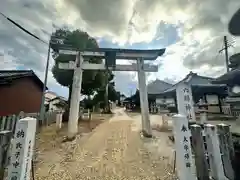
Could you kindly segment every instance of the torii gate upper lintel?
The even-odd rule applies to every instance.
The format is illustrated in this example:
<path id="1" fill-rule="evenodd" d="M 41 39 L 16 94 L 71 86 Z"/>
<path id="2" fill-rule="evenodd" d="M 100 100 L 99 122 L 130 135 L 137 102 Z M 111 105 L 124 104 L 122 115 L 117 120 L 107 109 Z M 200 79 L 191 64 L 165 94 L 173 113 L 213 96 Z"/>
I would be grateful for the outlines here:
<path id="1" fill-rule="evenodd" d="M 158 72 L 158 66 L 145 64 L 144 63 L 145 60 L 151 61 L 156 60 L 157 57 L 164 55 L 165 49 L 142 50 L 132 49 L 117 49 L 109 48 L 87 49 L 82 50 L 76 49 L 62 48 L 59 51 L 60 54 L 76 55 L 76 61 L 67 63 L 59 63 L 59 68 L 64 69 L 74 69 L 73 86 L 71 97 L 69 117 L 68 128 L 68 139 L 73 139 L 78 131 L 79 104 L 80 100 L 80 96 L 82 80 L 82 70 L 102 70 L 109 69 L 115 71 L 138 71 L 138 77 L 140 96 L 140 100 L 142 120 L 142 131 L 145 136 L 152 136 L 149 116 L 148 97 L 147 92 L 145 72 Z M 105 60 L 105 64 L 95 64 L 84 61 L 84 58 L 88 57 L 100 57 Z M 128 65 L 120 65 L 116 64 L 116 59 L 123 60 L 135 60 L 138 62 L 136 64 Z"/>

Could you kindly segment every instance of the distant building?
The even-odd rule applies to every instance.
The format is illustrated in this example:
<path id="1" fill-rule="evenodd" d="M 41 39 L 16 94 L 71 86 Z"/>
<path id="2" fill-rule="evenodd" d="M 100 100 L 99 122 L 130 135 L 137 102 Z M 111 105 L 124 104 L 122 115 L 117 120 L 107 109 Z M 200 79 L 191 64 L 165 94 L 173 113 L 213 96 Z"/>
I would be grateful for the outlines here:
<path id="1" fill-rule="evenodd" d="M 64 110 L 66 108 L 67 104 L 67 99 L 65 97 L 59 96 L 55 93 L 50 91 L 46 91 L 48 92 L 45 92 L 45 105 L 46 111 L 53 111 Z"/>
<path id="2" fill-rule="evenodd" d="M 155 102 L 161 104 L 166 104 L 171 107 L 175 107 L 175 112 L 177 109 L 176 92 L 176 88 L 179 83 L 184 82 L 188 83 L 191 87 L 192 89 L 194 105 L 197 106 L 198 103 L 200 99 L 204 101 L 207 105 L 208 112 L 215 113 L 221 113 L 222 111 L 222 99 L 226 97 L 228 94 L 227 90 L 227 86 L 223 84 L 212 84 L 212 81 L 214 81 L 214 78 L 213 78 L 202 76 L 197 75 L 196 73 L 190 72 L 186 77 L 177 83 L 173 85 L 171 85 L 162 81 L 157 80 L 153 86 L 150 83 L 148 86 L 148 91 L 149 101 Z"/>
<path id="3" fill-rule="evenodd" d="M 36 75 L 32 70 L 0 70 L 0 115 L 2 116 L 6 115 L 17 114 L 22 111 L 26 113 L 35 113 L 40 111 L 41 101 L 42 96 L 43 84 L 42 82 Z"/>
<path id="4" fill-rule="evenodd" d="M 158 79 L 148 84 L 147 88 L 148 92 L 149 103 L 156 102 L 158 104 L 165 104 L 167 102 L 174 102 L 174 98 L 172 97 L 164 97 L 160 94 L 173 86 L 172 84 L 165 82 L 161 80 Z"/>
<path id="5" fill-rule="evenodd" d="M 58 95 L 54 92 L 50 91 L 46 91 L 45 94 L 45 104 L 48 104 L 50 100 L 51 100 L 57 97 Z"/>
<path id="6" fill-rule="evenodd" d="M 213 81 L 214 84 L 226 84 L 228 87 L 228 94 L 229 96 L 225 99 L 226 107 L 228 106 L 230 108 L 227 108 L 226 114 L 234 115 L 235 116 L 239 116 L 240 106 L 240 63 L 240 53 L 236 53 L 229 58 L 229 63 L 228 67 L 230 68 L 230 71 L 222 75 Z"/>

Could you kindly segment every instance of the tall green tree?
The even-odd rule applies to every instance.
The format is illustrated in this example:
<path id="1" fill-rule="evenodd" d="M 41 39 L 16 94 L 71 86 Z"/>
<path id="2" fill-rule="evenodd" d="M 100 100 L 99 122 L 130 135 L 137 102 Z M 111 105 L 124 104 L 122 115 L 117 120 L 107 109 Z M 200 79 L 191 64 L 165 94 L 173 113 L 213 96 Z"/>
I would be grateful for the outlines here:
<path id="1" fill-rule="evenodd" d="M 59 54 L 58 53 L 59 43 L 61 46 L 65 46 L 79 49 L 92 48 L 97 48 L 99 47 L 96 40 L 88 35 L 88 33 L 78 30 L 71 31 L 67 29 L 63 28 L 64 29 L 59 29 L 55 31 L 52 35 L 51 39 L 52 39 L 53 43 L 52 47 L 53 51 L 52 55 L 54 59 L 55 63 L 52 69 L 53 76 L 57 81 L 61 85 L 69 88 L 69 97 L 68 102 L 70 101 L 71 97 L 73 77 L 73 70 L 68 70 L 58 69 L 58 63 L 63 62 L 75 61 L 76 56 Z M 102 71 L 84 70 L 83 73 L 82 84 L 82 88 L 81 93 L 88 96 L 93 95 L 97 91 L 104 88 L 110 79 L 113 79 L 113 75 L 111 71 Z M 83 59 L 92 63 L 101 63 L 103 59 L 99 58 L 88 58 L 90 59 Z M 61 39 L 61 41 L 54 42 L 55 38 Z M 53 45 L 56 44 L 58 45 Z"/>
<path id="2" fill-rule="evenodd" d="M 110 82 L 108 86 L 108 100 L 113 101 L 115 101 L 119 99 L 119 94 L 116 90 L 115 88 L 115 84 L 114 82 Z M 93 99 L 93 102 L 96 104 L 102 102 L 100 103 L 104 104 L 104 106 L 106 105 L 105 102 L 106 104 L 105 99 L 105 94 L 106 92 L 104 88 L 103 89 L 99 89 Z"/>

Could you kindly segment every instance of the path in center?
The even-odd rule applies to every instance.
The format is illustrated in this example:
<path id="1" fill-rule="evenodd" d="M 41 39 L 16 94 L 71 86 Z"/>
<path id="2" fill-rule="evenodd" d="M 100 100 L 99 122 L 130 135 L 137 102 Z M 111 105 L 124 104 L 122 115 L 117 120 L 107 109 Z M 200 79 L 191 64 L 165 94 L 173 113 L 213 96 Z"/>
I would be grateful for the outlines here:
<path id="1" fill-rule="evenodd" d="M 121 180 L 128 179 L 150 180 L 161 179 L 172 179 L 172 168 L 168 157 L 162 156 L 158 153 L 149 152 L 144 145 L 144 142 L 137 131 L 132 131 L 132 126 L 134 119 L 126 115 L 123 109 L 116 109 L 115 114 L 110 120 L 98 126 L 91 135 L 91 136 L 81 141 L 77 142 L 72 151 L 72 156 L 68 161 L 62 162 L 59 168 L 51 172 L 54 173 L 44 179 L 53 179 L 51 177 L 55 177 L 54 179 L 58 179 L 65 180 L 61 174 L 62 173 L 68 174 L 65 179 L 99 179 L 104 180 L 117 179 Z"/>

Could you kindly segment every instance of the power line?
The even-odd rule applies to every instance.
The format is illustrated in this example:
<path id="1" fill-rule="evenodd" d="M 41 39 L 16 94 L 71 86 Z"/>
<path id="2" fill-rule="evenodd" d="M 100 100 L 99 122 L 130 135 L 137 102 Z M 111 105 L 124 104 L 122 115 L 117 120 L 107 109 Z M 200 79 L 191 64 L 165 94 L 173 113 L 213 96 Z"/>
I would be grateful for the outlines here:
<path id="1" fill-rule="evenodd" d="M 48 43 L 44 41 L 29 31 L 20 25 L 10 18 L 5 15 L 1 12 L 0 13 L 5 19 L 6 19 L 16 26 L 23 31 L 36 39 L 46 44 L 48 44 Z"/>

